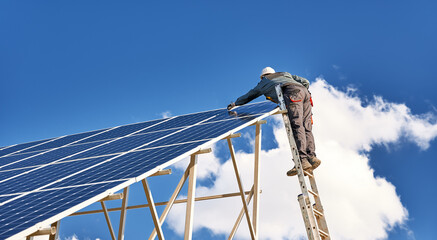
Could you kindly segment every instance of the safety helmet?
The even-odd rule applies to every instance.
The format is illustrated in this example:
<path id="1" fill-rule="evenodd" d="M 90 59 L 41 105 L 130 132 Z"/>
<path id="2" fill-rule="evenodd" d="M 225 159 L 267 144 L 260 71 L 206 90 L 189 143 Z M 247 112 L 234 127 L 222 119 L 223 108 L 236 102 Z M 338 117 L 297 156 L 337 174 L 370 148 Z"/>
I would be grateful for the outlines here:
<path id="1" fill-rule="evenodd" d="M 260 76 L 261 78 L 265 75 L 268 74 L 275 73 L 275 70 L 273 68 L 269 67 L 265 67 L 262 71 Z"/>

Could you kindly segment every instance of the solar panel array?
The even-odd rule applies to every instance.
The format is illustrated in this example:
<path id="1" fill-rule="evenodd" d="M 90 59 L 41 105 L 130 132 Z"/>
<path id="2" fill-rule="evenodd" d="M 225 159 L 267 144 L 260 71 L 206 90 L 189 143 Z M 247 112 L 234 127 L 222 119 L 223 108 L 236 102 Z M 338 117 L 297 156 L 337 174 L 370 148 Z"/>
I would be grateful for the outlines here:
<path id="1" fill-rule="evenodd" d="M 17 239 L 30 234 L 43 224 L 47 225 L 97 201 L 109 194 L 140 180 L 157 171 L 168 166 L 199 149 L 212 144 L 227 135 L 271 114 L 275 111 L 276 105 L 270 102 L 262 102 L 238 107 L 235 114 L 231 114 L 225 109 L 221 109 L 138 123 L 21 144 L 0 148 L 0 239 Z"/>

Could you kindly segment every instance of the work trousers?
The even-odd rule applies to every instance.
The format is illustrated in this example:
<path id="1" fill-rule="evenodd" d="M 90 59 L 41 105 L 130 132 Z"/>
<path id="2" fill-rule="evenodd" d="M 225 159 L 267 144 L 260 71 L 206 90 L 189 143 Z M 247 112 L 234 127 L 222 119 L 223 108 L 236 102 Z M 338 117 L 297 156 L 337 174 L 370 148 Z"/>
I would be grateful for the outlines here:
<path id="1" fill-rule="evenodd" d="M 307 88 L 300 84 L 286 84 L 282 89 L 286 106 L 288 111 L 288 115 L 291 125 L 294 137 L 301 159 L 307 159 L 315 156 L 315 145 L 314 138 L 312 132 L 312 101 L 311 96 Z"/>

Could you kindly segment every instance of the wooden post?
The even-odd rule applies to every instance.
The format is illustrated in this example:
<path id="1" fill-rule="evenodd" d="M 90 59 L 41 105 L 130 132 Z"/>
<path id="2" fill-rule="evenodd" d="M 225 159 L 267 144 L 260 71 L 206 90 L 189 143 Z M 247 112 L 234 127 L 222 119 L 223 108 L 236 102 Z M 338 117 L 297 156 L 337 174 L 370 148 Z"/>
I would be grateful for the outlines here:
<path id="1" fill-rule="evenodd" d="M 123 194 L 122 207 L 121 211 L 119 229 L 118 236 L 118 240 L 123 240 L 124 238 L 124 231 L 125 227 L 126 213 L 128 201 L 129 187 L 129 186 L 125 188 L 124 189 Z"/>
<path id="2" fill-rule="evenodd" d="M 58 240 L 59 238 L 60 224 L 60 220 L 52 224 L 51 225 L 52 230 L 54 227 L 56 230 L 57 231 L 53 234 L 49 235 L 49 240 Z"/>
<path id="3" fill-rule="evenodd" d="M 195 195 L 196 180 L 197 168 L 197 154 L 192 154 L 191 157 L 189 175 L 189 181 L 187 199 L 186 213 L 185 224 L 185 231 L 184 240 L 192 240 L 193 224 L 194 207 Z"/>
<path id="4" fill-rule="evenodd" d="M 259 122 L 256 126 L 255 148 L 254 155 L 254 185 L 253 189 L 254 193 L 253 200 L 253 224 L 254 230 L 256 234 L 257 240 L 259 235 L 258 231 L 259 214 L 259 191 L 260 185 L 259 187 L 260 181 L 260 170 L 259 161 L 261 149 L 261 125 Z"/>
<path id="5" fill-rule="evenodd" d="M 156 209 L 152 195 L 146 179 L 143 179 L 142 181 L 143 185 L 147 200 L 150 206 L 149 208 L 151 213 L 152 217 L 158 237 L 160 240 L 164 240 L 164 236 L 162 231 L 161 226 L 159 223 L 159 221 Z"/>

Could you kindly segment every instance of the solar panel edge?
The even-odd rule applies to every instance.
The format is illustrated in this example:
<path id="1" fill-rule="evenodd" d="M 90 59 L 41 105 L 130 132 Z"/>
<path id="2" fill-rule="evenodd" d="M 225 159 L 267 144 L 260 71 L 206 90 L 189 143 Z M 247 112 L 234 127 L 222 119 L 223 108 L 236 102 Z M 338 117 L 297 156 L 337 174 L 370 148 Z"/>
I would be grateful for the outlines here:
<path id="1" fill-rule="evenodd" d="M 221 140 L 230 134 L 240 130 L 249 126 L 264 118 L 265 118 L 274 114 L 278 111 L 278 108 L 274 108 L 274 109 L 255 118 L 251 120 L 246 123 L 202 144 L 201 145 L 174 158 L 150 170 L 145 173 L 138 176 L 139 177 L 134 177 L 114 187 L 109 189 L 102 193 L 70 208 L 47 219 L 38 223 L 33 226 L 22 231 L 7 238 L 9 240 L 21 239 L 38 230 L 39 228 L 44 227 L 63 218 L 68 216 L 73 213 L 79 211 L 79 210 L 96 202 L 110 194 L 118 191 L 134 183 L 138 182 L 156 172 L 157 171 L 165 168 L 176 163 L 177 162 L 203 148 L 211 145 Z"/>
<path id="2" fill-rule="evenodd" d="M 23 144 L 27 144 L 40 141 L 45 141 L 40 144 L 39 144 L 32 146 L 30 147 L 32 147 L 43 144 L 49 142 L 45 140 L 51 140 L 51 141 L 65 137 L 69 136 L 82 134 L 96 131 L 100 131 L 105 132 L 105 130 L 110 130 L 118 127 L 127 126 L 154 121 L 167 119 L 168 118 L 164 118 L 162 119 L 158 119 L 148 120 L 143 122 L 139 122 L 121 125 L 116 125 L 118 126 L 104 128 L 93 130 L 86 131 L 75 133 L 63 135 L 61 136 L 44 139 L 40 139 L 27 142 L 14 144 L 6 146 L 5 145 L 2 149 L 0 146 L 0 150 L 3 150 L 8 148 L 11 147 Z"/>
<path id="3" fill-rule="evenodd" d="M 44 139 L 35 140 L 27 142 L 14 144 L 6 146 L 0 147 L 0 150 L 3 150 L 10 147 L 18 145 L 31 143 L 34 142 L 48 140 L 74 135 L 86 133 L 90 132 L 95 131 L 103 130 L 113 128 L 124 126 L 128 126 L 136 124 L 144 123 L 154 121 L 168 119 L 166 118 L 162 118 L 160 119 L 154 119 L 141 122 L 139 122 L 127 124 L 118 125 L 113 127 L 104 128 L 76 133 L 63 135 L 62 136 Z M 225 108 L 218 108 L 216 109 L 208 110 L 197 112 L 184 114 L 176 116 L 174 117 L 179 117 L 188 115 L 201 113 L 219 110 L 223 109 Z M 268 101 L 263 101 L 259 102 L 253 102 L 245 104 L 245 106 L 254 105 L 252 104 L 257 104 L 265 102 L 270 102 Z M 172 117 L 167 117 L 170 118 Z"/>

